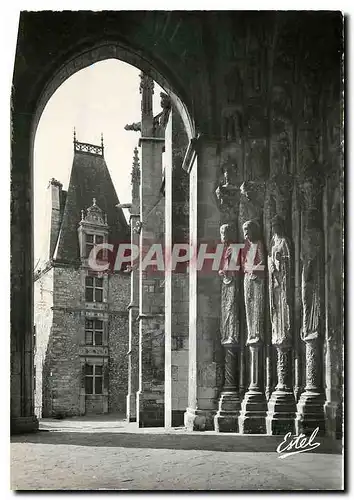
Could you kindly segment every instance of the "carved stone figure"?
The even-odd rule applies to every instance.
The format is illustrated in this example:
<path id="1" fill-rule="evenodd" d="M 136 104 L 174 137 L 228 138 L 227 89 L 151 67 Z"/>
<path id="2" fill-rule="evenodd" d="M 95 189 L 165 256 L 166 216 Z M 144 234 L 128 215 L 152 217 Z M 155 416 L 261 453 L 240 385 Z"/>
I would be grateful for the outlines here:
<path id="1" fill-rule="evenodd" d="M 224 382 L 219 401 L 218 410 L 214 418 L 214 424 L 216 432 L 239 432 L 238 421 L 241 403 L 239 392 L 240 370 L 239 362 L 240 354 L 240 321 L 239 304 L 240 280 L 236 270 L 231 270 L 230 262 L 237 258 L 232 251 L 231 243 L 236 240 L 235 231 L 230 224 L 225 224 L 220 227 L 221 240 L 225 247 L 221 271 L 220 269 L 219 274 L 222 279 L 221 316 L 220 330 L 221 332 L 221 341 L 224 351 Z M 236 268 L 237 262 L 233 262 Z"/>
<path id="2" fill-rule="evenodd" d="M 294 421 L 296 409 L 293 387 L 292 376 L 292 295 L 291 272 L 291 243 L 285 235 L 284 219 L 277 215 L 272 220 L 272 237 L 270 245 L 270 254 L 268 258 L 270 319 L 272 327 L 272 344 L 276 346 L 277 356 L 277 384 L 268 404 L 267 425 L 268 434 L 281 434 L 294 431 Z"/>
<path id="3" fill-rule="evenodd" d="M 321 312 L 320 307 L 320 282 L 321 278 L 320 257 L 321 229 L 320 231 L 317 221 L 318 215 L 316 210 L 310 210 L 307 214 L 306 233 L 302 243 L 302 252 L 301 257 L 303 266 L 302 271 L 302 295 L 303 313 L 302 338 L 304 341 L 319 338 L 320 334 L 320 324 L 319 326 Z"/>
<path id="4" fill-rule="evenodd" d="M 227 222 L 231 221 L 233 222 L 237 220 L 239 209 L 239 197 L 240 199 L 239 185 L 237 182 L 237 164 L 231 161 L 226 161 L 221 168 L 222 178 L 218 186 L 215 191 L 215 193 L 218 203 L 220 211 Z"/>
<path id="5" fill-rule="evenodd" d="M 246 181 L 241 184 L 240 189 L 240 226 L 246 222 L 251 220 L 256 221 L 261 221 L 262 216 L 264 208 L 265 186 L 265 182 L 251 181 Z"/>
<path id="6" fill-rule="evenodd" d="M 243 231 L 246 242 L 243 256 L 244 284 L 244 294 L 247 328 L 247 344 L 251 344 L 258 343 L 263 341 L 264 327 L 265 282 L 264 277 L 265 255 L 263 246 L 260 235 L 260 229 L 258 223 L 254 221 L 248 221 L 243 224 Z"/>
<path id="7" fill-rule="evenodd" d="M 308 204 L 304 212 L 304 226 L 302 240 L 301 258 L 302 262 L 301 288 L 302 294 L 302 309 L 303 315 L 301 335 L 302 339 L 305 343 L 306 371 L 306 383 L 305 390 L 301 395 L 297 406 L 298 410 L 296 421 L 296 433 L 309 433 L 318 427 L 320 436 L 325 434 L 325 421 L 324 410 L 325 394 L 323 384 L 323 332 L 322 318 L 323 310 L 323 298 L 321 288 L 322 279 L 321 274 L 323 264 L 322 260 L 323 242 L 321 227 L 321 214 L 319 210 L 312 208 L 308 209 Z"/>
<path id="8" fill-rule="evenodd" d="M 225 246 L 225 250 L 222 265 L 222 269 L 218 272 L 222 280 L 221 313 L 221 323 L 220 327 L 221 333 L 221 343 L 224 345 L 238 344 L 240 340 L 240 320 L 238 310 L 238 283 L 236 273 L 238 271 L 229 270 L 231 259 L 236 259 L 232 252 L 232 248 L 230 245 L 232 242 L 232 227 L 228 224 L 223 224 L 220 229 L 221 241 Z"/>
<path id="9" fill-rule="evenodd" d="M 291 314 L 292 310 L 291 301 L 292 290 L 291 283 L 291 252 L 290 243 L 284 232 L 283 218 L 275 216 L 272 221 L 272 227 L 273 235 L 270 247 L 270 254 L 268 258 L 270 316 L 272 327 L 272 341 L 273 345 L 285 346 L 291 344 L 292 338 L 292 334 L 291 327 L 292 323 Z"/>
<path id="10" fill-rule="evenodd" d="M 246 244 L 243 253 L 242 261 L 244 273 L 244 294 L 247 329 L 247 342 L 249 349 L 250 356 L 249 371 L 250 383 L 241 406 L 241 411 L 239 420 L 240 432 L 245 434 L 254 433 L 266 433 L 266 414 L 267 406 L 264 392 L 263 369 L 263 348 L 264 326 L 265 285 L 264 272 L 265 256 L 260 234 L 260 228 L 257 222 L 251 220 L 243 223 L 243 231 Z"/>

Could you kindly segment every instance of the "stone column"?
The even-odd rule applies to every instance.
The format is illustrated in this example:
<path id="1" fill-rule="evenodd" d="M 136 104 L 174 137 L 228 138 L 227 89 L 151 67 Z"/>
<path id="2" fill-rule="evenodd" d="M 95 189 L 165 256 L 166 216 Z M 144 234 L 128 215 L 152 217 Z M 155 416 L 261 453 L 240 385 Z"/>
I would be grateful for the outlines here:
<path id="1" fill-rule="evenodd" d="M 244 295 L 246 315 L 247 339 L 247 343 L 250 353 L 250 365 L 249 369 L 250 377 L 250 383 L 241 406 L 241 413 L 239 419 L 239 423 L 240 433 L 247 434 L 262 434 L 266 432 L 266 418 L 267 404 L 264 389 L 264 371 L 263 354 L 265 319 L 265 299 L 266 295 L 265 284 L 265 255 L 262 243 L 260 239 L 260 229 L 258 224 L 253 221 L 247 221 L 243 226 L 244 236 L 246 240 L 246 245 L 244 254 L 245 258 L 243 266 L 244 272 Z M 252 257 L 252 248 L 252 244 L 256 250 Z"/>
<path id="2" fill-rule="evenodd" d="M 171 105 L 171 109 L 165 132 L 164 172 L 165 188 L 165 307 L 165 427 L 179 427 L 184 425 L 184 414 L 187 407 L 188 389 L 188 305 L 188 257 L 189 242 L 186 236 L 188 225 L 188 207 L 186 200 L 189 194 L 187 189 L 188 183 L 188 173 L 182 169 L 182 158 L 188 144 L 188 139 L 182 120 L 175 107 Z"/>
<path id="3" fill-rule="evenodd" d="M 140 232 L 139 241 L 139 357 L 139 390 L 137 394 L 137 416 L 139 427 L 164 426 L 164 381 L 160 375 L 163 366 L 153 367 L 153 356 L 156 351 L 156 341 L 162 340 L 164 325 L 164 296 L 160 286 L 163 281 L 163 265 L 159 271 L 159 266 L 145 266 L 149 255 L 152 261 L 163 257 L 161 236 L 164 231 L 164 203 L 161 195 L 162 177 L 162 156 L 164 145 L 164 137 L 156 136 L 155 132 L 152 103 L 153 87 L 153 80 L 142 72 L 140 89 L 142 96 L 141 108 L 142 110 L 140 147 L 141 151 L 140 215 L 140 223 L 136 229 Z M 153 252 L 153 247 L 157 252 Z"/>
<path id="4" fill-rule="evenodd" d="M 239 381 L 240 377 L 240 348 L 236 345 L 224 346 L 224 383 L 218 405 L 218 411 L 214 419 L 215 430 L 218 432 L 238 432 L 239 428 L 238 422 L 241 406 L 241 400 L 239 390 L 240 385 Z"/>
<path id="5" fill-rule="evenodd" d="M 139 312 L 139 270 L 132 260 L 131 281 L 131 300 L 128 307 L 129 315 L 129 335 L 128 358 L 128 383 L 127 406 L 127 420 L 130 422 L 135 422 L 137 418 L 136 405 L 136 394 L 138 390 L 139 378 L 138 348 L 139 344 L 139 324 L 138 320 Z M 136 231 L 136 227 L 139 226 L 140 218 L 139 214 L 133 213 L 133 209 L 130 216 L 131 238 L 131 243 L 138 246 L 139 240 L 139 236 Z"/>
<path id="6" fill-rule="evenodd" d="M 238 222 L 240 191 L 240 185 L 237 181 L 241 175 L 241 169 L 236 163 L 228 160 L 221 167 L 222 179 L 216 190 L 216 196 L 218 200 L 221 220 L 222 224 L 220 230 L 221 240 L 225 247 L 220 273 L 222 279 L 220 332 L 221 336 L 221 342 L 224 352 L 224 385 L 219 400 L 218 411 L 214 420 L 215 430 L 219 432 L 238 432 L 239 428 L 238 421 L 241 406 L 240 389 L 240 376 L 241 358 L 240 354 L 241 338 L 241 278 L 240 253 Z"/>
<path id="7" fill-rule="evenodd" d="M 216 270 L 211 270 L 210 259 L 208 269 L 205 264 L 201 270 L 197 270 L 196 261 L 194 257 L 190 262 L 189 277 L 189 358 L 188 371 L 189 375 L 188 398 L 188 407 L 185 414 L 185 426 L 190 430 L 212 430 L 214 426 L 214 418 L 216 411 L 216 404 L 219 388 L 218 374 L 219 370 L 215 355 L 220 317 L 220 281 Z M 217 144 L 200 138 L 197 145 L 198 158 L 190 162 L 190 245 L 195 256 L 199 246 L 204 243 L 209 245 L 219 241 L 219 212 L 214 200 L 214 192 L 218 165 Z"/>
<path id="8" fill-rule="evenodd" d="M 127 405 L 126 409 L 127 413 L 127 420 L 134 423 L 137 419 L 136 396 L 139 386 L 139 354 L 138 350 L 139 344 L 139 323 L 138 319 L 139 313 L 139 271 L 137 261 L 132 253 L 131 266 L 131 300 L 128 306 L 129 316 L 129 333 L 128 356 L 128 384 Z M 131 177 L 132 189 L 132 203 L 126 206 L 130 211 L 130 215 L 129 219 L 131 235 L 131 244 L 138 247 L 139 243 L 140 211 L 140 168 L 137 148 L 135 148 L 134 153 Z"/>
<path id="9" fill-rule="evenodd" d="M 11 201 L 11 341 L 11 433 L 31 432 L 38 430 L 38 421 L 34 414 L 33 362 L 34 358 L 33 347 L 33 258 L 32 235 L 32 221 L 31 198 L 33 194 L 32 185 L 32 159 L 30 145 L 30 126 L 31 114 L 22 113 L 18 110 L 12 124 L 12 142 Z"/>
<path id="10" fill-rule="evenodd" d="M 324 410 L 325 396 L 323 382 L 323 334 L 324 330 L 323 313 L 323 280 L 324 276 L 323 269 L 323 235 L 321 217 L 321 187 L 320 177 L 305 179 L 302 185 L 304 210 L 303 214 L 302 241 L 302 250 L 301 254 L 302 266 L 301 284 L 302 292 L 302 309 L 303 313 L 301 338 L 305 344 L 306 385 L 305 390 L 301 395 L 297 406 L 296 425 L 296 433 L 311 434 L 314 429 L 319 428 L 319 435 L 325 435 L 325 423 Z"/>
<path id="11" fill-rule="evenodd" d="M 277 383 L 275 390 L 272 394 L 268 404 L 267 425 L 267 434 L 285 434 L 289 432 L 293 433 L 296 408 L 292 380 L 292 363 L 293 351 L 291 346 L 282 346 L 276 345 L 277 357 Z"/>
<path id="12" fill-rule="evenodd" d="M 270 254 L 268 259 L 270 316 L 272 327 L 272 344 L 276 347 L 277 357 L 277 384 L 268 404 L 267 425 L 267 434 L 285 434 L 289 432 L 293 433 L 296 408 L 293 387 L 293 370 L 292 366 L 293 354 L 293 278 L 292 274 L 293 260 L 292 246 L 289 239 L 285 235 L 285 220 L 279 216 L 275 216 L 272 220 L 272 236 L 270 247 Z"/>
<path id="13" fill-rule="evenodd" d="M 165 142 L 166 144 L 164 156 L 165 188 L 165 427 L 169 429 L 172 425 L 172 306 L 172 273 L 171 269 L 172 265 L 171 261 L 172 243 L 172 200 L 173 196 L 172 187 L 172 171 L 173 167 L 172 162 L 172 113 L 171 111 L 165 132 Z"/>

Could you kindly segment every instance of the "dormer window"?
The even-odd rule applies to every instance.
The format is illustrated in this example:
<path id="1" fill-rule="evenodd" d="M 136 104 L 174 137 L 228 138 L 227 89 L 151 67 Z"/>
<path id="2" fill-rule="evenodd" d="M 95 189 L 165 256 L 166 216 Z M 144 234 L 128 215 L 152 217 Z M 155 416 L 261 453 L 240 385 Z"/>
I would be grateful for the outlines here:
<path id="1" fill-rule="evenodd" d="M 86 250 L 85 255 L 87 259 L 90 255 L 90 251 L 91 252 L 95 245 L 103 244 L 104 243 L 104 239 L 103 235 L 91 234 L 86 234 Z"/>
<path id="2" fill-rule="evenodd" d="M 107 217 L 96 203 L 96 198 L 93 198 L 93 204 L 85 210 L 81 210 L 81 220 L 79 224 L 78 231 L 80 250 L 80 257 L 85 265 L 85 260 L 89 258 L 94 247 L 100 245 L 107 243 L 108 240 L 109 228 L 107 221 Z M 107 250 L 102 248 L 101 248 L 98 253 L 93 258 L 100 261 L 107 261 Z"/>

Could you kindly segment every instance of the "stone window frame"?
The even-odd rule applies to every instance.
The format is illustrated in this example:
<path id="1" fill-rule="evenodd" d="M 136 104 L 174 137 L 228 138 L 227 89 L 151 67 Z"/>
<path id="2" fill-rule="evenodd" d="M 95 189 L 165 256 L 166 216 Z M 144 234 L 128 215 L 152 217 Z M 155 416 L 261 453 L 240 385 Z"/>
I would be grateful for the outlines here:
<path id="1" fill-rule="evenodd" d="M 103 303 L 104 301 L 104 281 L 102 275 L 101 277 L 97 276 L 85 276 L 85 301 L 87 302 L 98 303 Z M 92 290 L 92 300 L 88 300 L 88 290 Z M 101 300 L 97 300 L 96 297 L 96 291 L 101 293 Z M 101 284 L 100 286 L 96 284 L 96 280 L 101 280 Z M 92 285 L 88 285 L 88 280 L 92 280 Z"/>
<path id="2" fill-rule="evenodd" d="M 84 371 L 85 375 L 85 395 L 104 395 L 104 387 L 103 378 L 104 372 L 102 363 L 98 364 L 99 363 L 85 363 Z M 87 390 L 88 385 L 87 382 L 92 379 L 92 392 Z M 96 381 L 100 381 L 100 392 L 96 392 Z M 96 369 L 100 368 L 100 370 Z"/>
<path id="3" fill-rule="evenodd" d="M 105 323 L 103 319 L 86 317 L 85 320 L 85 345 L 94 346 L 102 346 L 104 345 L 105 335 Z M 87 333 L 90 333 L 91 335 L 92 342 L 90 343 L 87 342 Z M 101 343 L 97 343 L 96 337 L 96 333 L 100 335 L 101 337 Z M 101 324 L 101 328 L 97 328 L 96 326 L 96 322 L 100 322 Z M 88 327 L 88 322 L 92 322 L 93 323 L 92 328 Z"/>

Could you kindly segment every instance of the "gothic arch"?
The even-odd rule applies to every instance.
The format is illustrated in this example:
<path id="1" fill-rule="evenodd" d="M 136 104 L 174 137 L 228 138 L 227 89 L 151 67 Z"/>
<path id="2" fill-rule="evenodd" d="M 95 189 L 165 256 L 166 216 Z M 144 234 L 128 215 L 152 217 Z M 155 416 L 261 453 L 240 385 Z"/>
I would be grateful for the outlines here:
<path id="1" fill-rule="evenodd" d="M 42 88 L 37 101 L 31 129 L 32 145 L 36 130 L 42 113 L 47 103 L 51 97 L 64 81 L 77 72 L 97 62 L 109 59 L 116 59 L 127 63 L 143 71 L 151 76 L 170 96 L 182 119 L 189 141 L 195 136 L 195 125 L 190 113 L 185 103 L 185 96 L 183 90 L 178 82 L 172 82 L 171 78 L 165 77 L 163 72 L 165 68 L 161 71 L 157 69 L 157 64 L 140 50 L 134 49 L 120 42 L 114 41 L 103 41 L 92 45 L 84 50 L 76 50 L 74 55 L 68 55 L 64 63 L 60 64 L 52 73 Z"/>

